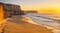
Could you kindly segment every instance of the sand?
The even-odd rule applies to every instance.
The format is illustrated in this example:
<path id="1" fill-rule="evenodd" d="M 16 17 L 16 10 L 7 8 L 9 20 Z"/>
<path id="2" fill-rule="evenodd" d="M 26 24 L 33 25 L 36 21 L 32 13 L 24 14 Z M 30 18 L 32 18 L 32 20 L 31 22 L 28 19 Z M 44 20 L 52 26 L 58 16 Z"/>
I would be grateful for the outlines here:
<path id="1" fill-rule="evenodd" d="M 26 22 L 29 20 L 25 18 L 20 19 L 22 18 L 18 17 L 17 18 L 15 17 L 13 18 L 8 18 L 6 21 L 5 19 L 5 23 L 2 25 L 5 25 L 5 27 L 3 27 L 3 33 L 53 33 L 51 29 L 46 28 L 46 27 L 34 24 Z M 23 20 L 24 20 L 24 21 L 23 22 Z M 2 27 L 1 26 L 1 28 L 2 28 Z M 4 21 L 3 21 L 3 22 L 4 22 Z"/>
<path id="2" fill-rule="evenodd" d="M 42 26 L 33 24 L 23 21 L 17 22 L 13 22 L 11 19 L 10 21 L 8 20 L 6 27 L 4 29 L 4 33 L 53 33 L 51 29 L 47 29 L 47 28 Z"/>

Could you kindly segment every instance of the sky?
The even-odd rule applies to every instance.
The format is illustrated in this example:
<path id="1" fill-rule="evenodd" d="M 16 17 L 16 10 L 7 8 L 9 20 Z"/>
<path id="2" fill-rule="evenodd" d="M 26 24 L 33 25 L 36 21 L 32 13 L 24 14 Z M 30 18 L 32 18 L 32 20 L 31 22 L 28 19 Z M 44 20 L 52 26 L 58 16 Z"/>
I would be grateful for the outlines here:
<path id="1" fill-rule="evenodd" d="M 60 0 L 0 0 L 0 2 L 8 3 L 20 5 L 22 10 L 32 10 L 43 11 L 43 12 L 48 10 L 51 11 L 60 11 Z"/>

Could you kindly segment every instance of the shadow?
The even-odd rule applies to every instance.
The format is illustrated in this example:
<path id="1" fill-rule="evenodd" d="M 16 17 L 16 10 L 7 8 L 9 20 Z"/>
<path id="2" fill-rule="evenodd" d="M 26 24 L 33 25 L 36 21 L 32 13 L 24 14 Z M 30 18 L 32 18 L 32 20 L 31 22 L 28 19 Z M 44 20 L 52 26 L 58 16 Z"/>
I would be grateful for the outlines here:
<path id="1" fill-rule="evenodd" d="M 24 17 L 17 15 L 15 16 L 14 16 L 10 18 L 7 19 L 8 23 L 9 22 L 20 24 L 25 24 L 28 23 L 20 19 L 24 18 Z"/>

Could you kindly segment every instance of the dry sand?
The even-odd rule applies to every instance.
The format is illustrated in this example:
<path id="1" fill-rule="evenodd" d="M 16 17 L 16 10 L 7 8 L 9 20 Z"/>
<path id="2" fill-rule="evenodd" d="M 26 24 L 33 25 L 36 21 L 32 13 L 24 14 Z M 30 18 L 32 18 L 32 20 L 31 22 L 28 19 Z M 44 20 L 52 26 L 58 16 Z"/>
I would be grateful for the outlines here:
<path id="1" fill-rule="evenodd" d="M 7 25 L 4 30 L 4 33 L 52 33 L 51 30 L 48 29 L 42 26 L 39 26 L 32 24 L 24 22 L 16 23 L 8 22 Z"/>
<path id="2" fill-rule="evenodd" d="M 47 29 L 47 28 L 42 26 L 33 24 L 23 21 L 17 22 L 13 22 L 11 19 L 10 21 L 8 20 L 6 27 L 4 29 L 4 33 L 53 33 L 51 29 Z"/>

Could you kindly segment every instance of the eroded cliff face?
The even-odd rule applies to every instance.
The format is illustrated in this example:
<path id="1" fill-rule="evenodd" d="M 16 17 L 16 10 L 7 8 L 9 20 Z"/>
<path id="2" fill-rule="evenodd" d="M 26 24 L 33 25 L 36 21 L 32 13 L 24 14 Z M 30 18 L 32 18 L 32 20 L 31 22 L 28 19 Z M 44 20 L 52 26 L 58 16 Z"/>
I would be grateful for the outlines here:
<path id="1" fill-rule="evenodd" d="M 4 19 L 4 14 L 2 4 L 0 4 L 0 21 Z"/>
<path id="2" fill-rule="evenodd" d="M 19 5 L 11 4 L 0 3 L 0 20 L 2 20 L 10 17 L 16 15 L 20 15 L 24 14 L 21 10 Z"/>

